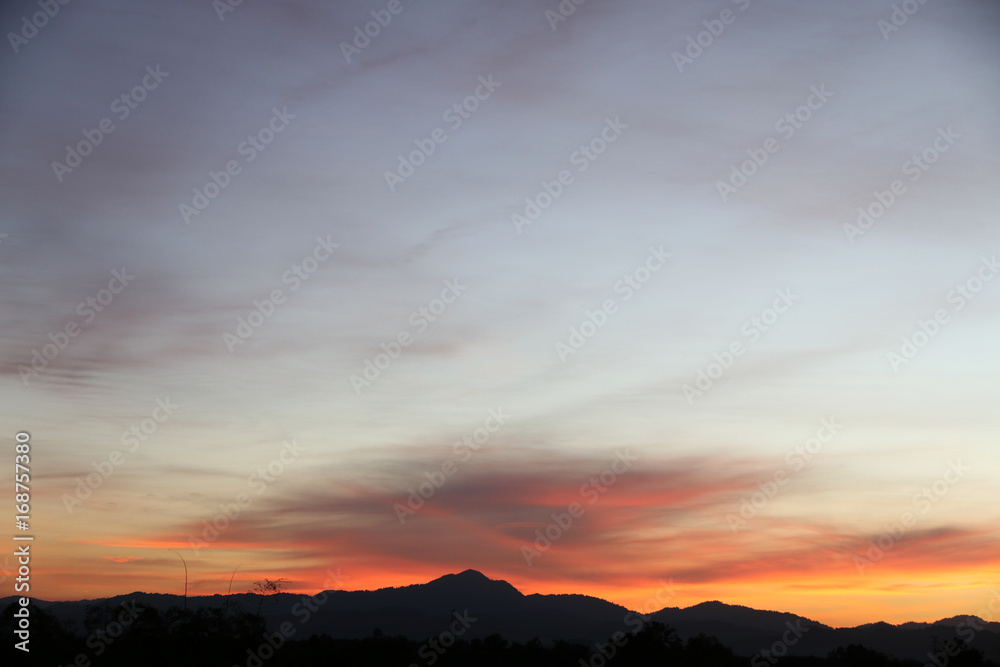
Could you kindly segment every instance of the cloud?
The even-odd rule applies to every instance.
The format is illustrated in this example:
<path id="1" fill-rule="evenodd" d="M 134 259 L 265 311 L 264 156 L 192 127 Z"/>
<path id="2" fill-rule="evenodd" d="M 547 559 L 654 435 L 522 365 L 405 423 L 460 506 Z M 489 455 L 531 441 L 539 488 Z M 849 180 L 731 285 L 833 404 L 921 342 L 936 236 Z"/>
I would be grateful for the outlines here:
<path id="1" fill-rule="evenodd" d="M 104 556 L 103 558 L 110 561 L 118 564 L 122 564 L 129 563 L 135 561 L 143 560 L 143 557 L 122 557 Z"/>

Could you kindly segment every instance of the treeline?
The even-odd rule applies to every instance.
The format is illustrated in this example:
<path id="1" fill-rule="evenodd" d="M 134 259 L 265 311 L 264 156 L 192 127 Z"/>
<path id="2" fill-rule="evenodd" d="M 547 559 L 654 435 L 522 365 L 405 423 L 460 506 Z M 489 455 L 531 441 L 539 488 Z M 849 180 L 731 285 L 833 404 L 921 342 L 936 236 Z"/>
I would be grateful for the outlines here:
<path id="1" fill-rule="evenodd" d="M 131 607 L 127 604 L 114 608 L 95 606 L 88 608 L 82 636 L 63 627 L 53 616 L 37 608 L 31 608 L 30 655 L 13 648 L 17 605 L 9 605 L 0 615 L 0 632 L 8 639 L 0 653 L 2 665 L 44 665 L 48 667 L 110 667 L 142 665 L 146 667 L 483 667 L 507 667 L 511 665 L 530 667 L 769 667 L 774 664 L 784 667 L 924 667 L 919 661 L 899 661 L 857 645 L 838 648 L 826 657 L 737 656 L 715 639 L 702 635 L 682 641 L 673 630 L 659 623 L 650 623 L 641 630 L 627 635 L 619 633 L 602 643 L 588 647 L 566 642 L 546 646 L 536 639 L 524 643 L 510 642 L 497 635 L 479 639 L 449 641 L 447 647 L 434 638 L 424 642 L 383 635 L 378 629 L 369 638 L 354 640 L 334 639 L 326 635 L 288 639 L 266 631 L 263 617 L 236 609 L 199 609 L 193 612 L 174 607 L 162 613 L 154 609 Z M 964 646 L 955 656 L 945 656 L 936 667 L 999 667 L 976 650 Z"/>

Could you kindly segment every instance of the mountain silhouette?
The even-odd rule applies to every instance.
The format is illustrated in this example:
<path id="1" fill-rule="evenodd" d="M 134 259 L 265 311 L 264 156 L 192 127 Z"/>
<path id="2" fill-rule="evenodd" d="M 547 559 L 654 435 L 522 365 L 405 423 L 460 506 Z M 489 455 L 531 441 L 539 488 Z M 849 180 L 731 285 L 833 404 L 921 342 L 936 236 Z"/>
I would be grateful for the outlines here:
<path id="1" fill-rule="evenodd" d="M 189 597 L 186 602 L 189 609 L 207 607 L 239 609 L 255 613 L 258 607 L 272 631 L 283 623 L 292 623 L 298 639 L 324 633 L 334 638 L 357 639 L 371 636 L 376 629 L 387 635 L 419 640 L 438 636 L 455 622 L 456 614 L 469 620 L 461 635 L 467 640 L 498 634 L 511 641 L 525 642 L 536 637 L 546 643 L 561 640 L 588 645 L 605 641 L 616 632 L 631 633 L 642 627 L 644 620 L 637 612 L 596 597 L 574 594 L 523 594 L 506 581 L 492 579 L 472 569 L 455 574 L 448 574 L 427 583 L 365 591 L 328 590 L 313 596 L 285 593 L 267 596 L 261 605 L 259 598 L 246 594 Z M 644 617 L 674 628 L 683 640 L 701 634 L 715 637 L 739 655 L 752 656 L 776 643 L 792 627 L 802 636 L 788 654 L 824 656 L 841 645 L 860 644 L 895 657 L 927 661 L 927 652 L 954 639 L 971 618 L 985 629 L 976 633 L 972 645 L 992 660 L 1000 660 L 1000 623 L 965 616 L 943 619 L 934 623 L 867 624 L 852 628 L 834 628 L 801 616 L 710 601 L 685 608 L 667 607 Z M 180 595 L 138 593 L 102 599 L 60 602 L 32 601 L 69 627 L 81 632 L 87 607 L 97 605 L 113 608 L 130 601 L 162 611 L 185 603 Z M 0 600 L 0 609 L 17 599 L 10 597 Z"/>

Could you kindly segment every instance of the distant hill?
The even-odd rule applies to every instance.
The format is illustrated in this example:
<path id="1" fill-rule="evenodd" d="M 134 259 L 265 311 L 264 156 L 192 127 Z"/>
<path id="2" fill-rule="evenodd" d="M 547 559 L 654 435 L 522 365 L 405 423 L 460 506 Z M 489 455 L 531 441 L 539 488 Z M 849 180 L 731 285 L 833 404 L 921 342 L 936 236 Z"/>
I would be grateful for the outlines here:
<path id="1" fill-rule="evenodd" d="M 438 636 L 455 622 L 454 612 L 474 619 L 461 635 L 467 639 L 499 634 L 509 640 L 523 642 L 536 637 L 547 643 L 560 639 L 589 645 L 607 640 L 614 632 L 632 632 L 639 627 L 639 614 L 617 604 L 584 595 L 525 595 L 503 580 L 493 580 L 473 569 L 457 574 L 449 574 L 427 583 L 372 591 L 325 591 L 310 608 L 307 595 L 280 593 L 265 599 L 260 611 L 273 631 L 283 623 L 291 623 L 297 639 L 325 633 L 335 638 L 363 639 L 378 629 L 385 635 L 400 635 L 417 640 Z M 793 655 L 825 655 L 835 648 L 857 643 L 897 657 L 927 661 L 927 654 L 935 644 L 940 648 L 955 637 L 966 617 L 957 617 L 930 623 L 907 623 L 897 626 L 881 623 L 836 629 L 794 614 L 759 610 L 712 601 L 685 608 L 664 608 L 648 617 L 674 628 L 683 639 L 703 633 L 717 638 L 739 655 L 752 656 L 778 642 L 790 628 L 796 628 L 803 636 L 788 652 Z M 87 606 L 98 604 L 113 608 L 133 599 L 141 606 L 161 609 L 185 604 L 181 596 L 139 592 L 105 599 L 58 602 L 35 602 L 81 634 Z M 189 597 L 188 608 L 225 607 L 256 613 L 260 600 L 248 594 Z M 985 629 L 976 633 L 971 645 L 993 660 L 1000 660 L 1000 623 L 980 621 Z M 11 597 L 0 600 L 0 609 L 16 599 Z"/>

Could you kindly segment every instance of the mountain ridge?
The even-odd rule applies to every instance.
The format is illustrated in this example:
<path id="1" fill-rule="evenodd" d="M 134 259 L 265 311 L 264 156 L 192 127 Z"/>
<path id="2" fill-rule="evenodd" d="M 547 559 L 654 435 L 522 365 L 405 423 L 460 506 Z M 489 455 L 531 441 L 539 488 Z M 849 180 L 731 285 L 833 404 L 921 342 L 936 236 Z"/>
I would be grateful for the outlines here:
<path id="1" fill-rule="evenodd" d="M 648 621 L 657 621 L 674 628 L 682 639 L 703 634 L 714 636 L 739 655 L 754 655 L 779 640 L 791 627 L 801 634 L 801 640 L 789 648 L 789 655 L 825 655 L 836 647 L 858 643 L 899 658 L 926 660 L 929 649 L 953 639 L 969 619 L 978 619 L 984 629 L 975 633 L 973 646 L 994 660 L 1000 659 L 1000 624 L 973 616 L 957 616 L 933 622 L 907 622 L 896 626 L 882 621 L 848 628 L 835 628 L 794 613 L 759 609 L 712 600 L 685 607 L 666 607 L 645 615 L 601 598 L 579 594 L 524 594 L 506 580 L 492 579 L 475 569 L 445 575 L 425 583 L 363 591 L 328 590 L 311 595 L 280 592 L 260 599 L 248 593 L 187 597 L 169 594 L 137 592 L 104 598 L 69 601 L 32 600 L 37 606 L 54 614 L 60 621 L 80 633 L 88 606 L 96 604 L 112 607 L 130 601 L 164 611 L 169 607 L 187 605 L 189 609 L 226 607 L 255 613 L 259 607 L 270 630 L 287 621 L 302 629 L 302 635 L 327 634 L 336 638 L 356 639 L 369 636 L 377 629 L 385 634 L 421 639 L 439 635 L 460 613 L 474 619 L 464 637 L 477 639 L 498 633 L 507 640 L 524 642 L 536 637 L 547 643 L 562 640 L 589 645 L 607 640 L 615 632 L 635 632 Z M 13 596 L 0 599 L 3 608 L 17 599 Z"/>

